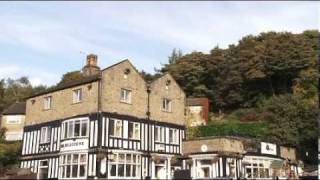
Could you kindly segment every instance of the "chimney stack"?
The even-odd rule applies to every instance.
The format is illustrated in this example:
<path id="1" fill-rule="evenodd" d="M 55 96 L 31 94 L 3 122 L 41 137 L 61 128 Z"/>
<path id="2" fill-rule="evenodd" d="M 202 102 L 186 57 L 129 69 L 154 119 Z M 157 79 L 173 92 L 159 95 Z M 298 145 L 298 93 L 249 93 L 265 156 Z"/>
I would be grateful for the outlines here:
<path id="1" fill-rule="evenodd" d="M 88 54 L 90 55 L 87 55 L 86 65 L 82 68 L 82 72 L 84 76 L 90 76 L 99 74 L 100 70 L 100 68 L 97 64 L 98 59 L 97 55 L 93 54 Z"/>

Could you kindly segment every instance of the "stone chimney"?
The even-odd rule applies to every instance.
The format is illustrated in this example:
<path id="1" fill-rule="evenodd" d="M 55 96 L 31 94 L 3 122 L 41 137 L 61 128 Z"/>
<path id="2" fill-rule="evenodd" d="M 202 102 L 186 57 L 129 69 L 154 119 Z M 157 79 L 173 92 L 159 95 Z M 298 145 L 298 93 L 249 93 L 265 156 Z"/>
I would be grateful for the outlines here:
<path id="1" fill-rule="evenodd" d="M 94 54 L 91 54 L 87 55 L 86 65 L 82 68 L 82 72 L 84 76 L 90 76 L 94 75 L 99 74 L 100 70 L 100 68 L 97 64 L 98 57 L 96 57 L 98 56 Z"/>

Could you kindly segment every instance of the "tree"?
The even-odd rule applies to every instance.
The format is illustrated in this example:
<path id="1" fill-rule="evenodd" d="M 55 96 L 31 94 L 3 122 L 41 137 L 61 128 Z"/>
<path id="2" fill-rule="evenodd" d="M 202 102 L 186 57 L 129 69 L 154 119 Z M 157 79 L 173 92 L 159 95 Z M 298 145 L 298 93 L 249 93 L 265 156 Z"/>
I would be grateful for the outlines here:
<path id="1" fill-rule="evenodd" d="M 150 82 L 159 77 L 160 76 L 162 75 L 159 73 L 153 74 L 153 75 L 142 70 L 140 73 L 141 75 L 145 80 L 145 81 Z"/>
<path id="2" fill-rule="evenodd" d="M 72 72 L 68 72 L 63 75 L 59 83 L 57 84 L 58 86 L 61 85 L 77 80 L 78 80 L 84 77 L 82 73 L 80 72 L 82 71 L 70 71 Z"/>
<path id="3" fill-rule="evenodd" d="M 260 106 L 260 110 L 265 113 L 266 113 L 265 120 L 268 124 L 267 139 L 278 144 L 283 145 L 287 145 L 297 147 L 299 155 L 305 162 L 313 164 L 317 164 L 317 122 L 316 118 L 317 118 L 318 111 L 316 107 L 309 104 L 306 100 L 298 98 L 288 94 L 289 95 L 284 95 L 276 96 L 272 97 L 264 102 Z M 308 152 L 310 156 L 305 156 L 306 152 Z"/>
<path id="4" fill-rule="evenodd" d="M 188 96 L 207 96 L 211 101 L 212 110 L 217 111 L 222 108 L 225 112 L 232 111 L 238 108 L 249 108 L 254 107 L 260 102 L 270 97 L 283 94 L 298 94 L 310 99 L 310 101 L 316 102 L 316 92 L 318 84 L 316 79 L 319 77 L 317 67 L 317 54 L 320 53 L 318 43 L 319 31 L 306 31 L 301 34 L 294 34 L 287 32 L 270 32 L 262 33 L 256 36 L 251 35 L 243 37 L 237 45 L 231 45 L 226 49 L 215 47 L 207 54 L 200 52 L 195 52 L 183 55 L 177 59 L 177 53 L 174 49 L 169 58 L 169 63 L 164 65 L 158 72 L 170 72 L 184 90 Z"/>
<path id="5" fill-rule="evenodd" d="M 171 54 L 168 58 L 169 62 L 168 60 L 169 64 L 175 64 L 182 56 L 183 55 L 181 50 L 179 48 L 178 52 L 175 47 L 174 49 L 173 49 Z"/>
<path id="6" fill-rule="evenodd" d="M 35 93 L 42 91 L 46 89 L 46 86 L 41 85 L 37 86 L 32 86 L 28 78 L 26 77 L 20 77 L 22 78 L 14 79 L 8 78 L 8 79 L 0 81 L 0 112 L 5 108 L 7 107 L 13 103 L 18 102 L 22 102 L 24 101 L 26 97 L 30 96 Z"/>

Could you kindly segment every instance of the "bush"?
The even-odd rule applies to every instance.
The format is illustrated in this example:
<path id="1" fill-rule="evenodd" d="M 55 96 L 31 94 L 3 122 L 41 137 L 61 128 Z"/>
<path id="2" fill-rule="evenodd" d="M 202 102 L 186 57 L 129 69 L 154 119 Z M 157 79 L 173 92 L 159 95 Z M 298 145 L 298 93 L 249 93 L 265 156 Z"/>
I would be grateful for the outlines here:
<path id="1" fill-rule="evenodd" d="M 261 122 L 244 123 L 236 122 L 227 122 L 225 123 L 210 123 L 210 124 L 206 126 L 202 126 L 194 127 L 188 129 L 187 132 L 190 137 L 197 137 L 216 136 L 238 136 L 251 138 L 255 138 L 264 139 L 266 134 L 267 126 L 265 123 Z"/>
<path id="2" fill-rule="evenodd" d="M 21 142 L 17 142 L 19 141 L 15 142 L 10 142 L 0 143 L 0 165 L 4 167 L 9 166 L 7 165 L 17 164 L 19 161 L 21 149 Z"/>

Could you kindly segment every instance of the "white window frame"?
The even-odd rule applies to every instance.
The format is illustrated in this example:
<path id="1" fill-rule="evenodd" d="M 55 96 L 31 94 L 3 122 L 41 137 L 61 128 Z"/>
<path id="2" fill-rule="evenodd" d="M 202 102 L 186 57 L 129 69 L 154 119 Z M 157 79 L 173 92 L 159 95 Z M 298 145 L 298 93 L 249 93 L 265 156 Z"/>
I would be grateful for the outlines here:
<path id="1" fill-rule="evenodd" d="M 139 140 L 140 138 L 140 123 L 132 122 L 128 122 L 128 138 L 131 139 Z M 132 137 L 130 137 L 130 124 L 134 124 L 132 126 L 132 132 L 133 130 L 132 134 Z"/>
<path id="2" fill-rule="evenodd" d="M 110 133 L 110 136 L 115 137 L 121 138 L 123 133 L 122 134 L 123 128 L 123 124 L 121 120 L 115 119 L 111 119 L 110 123 L 113 121 L 114 122 L 113 127 L 113 134 Z M 117 126 L 121 127 L 119 128 L 121 129 L 117 130 Z"/>
<path id="3" fill-rule="evenodd" d="M 179 142 L 178 137 L 179 139 L 178 133 L 178 129 L 170 128 L 169 130 L 169 143 L 172 144 L 178 144 Z M 172 138 L 170 135 L 171 134 L 170 131 L 172 132 Z"/>
<path id="4" fill-rule="evenodd" d="M 74 119 L 68 120 L 62 123 L 63 124 L 62 133 L 62 139 L 79 138 L 81 138 L 88 137 L 89 127 L 89 122 L 88 118 L 77 118 L 79 119 Z M 78 136 L 75 136 L 75 128 L 76 122 L 79 122 L 79 132 Z M 82 127 L 85 126 L 86 128 L 86 133 L 84 134 L 82 134 Z"/>
<path id="5" fill-rule="evenodd" d="M 128 89 L 122 88 L 121 87 L 120 98 L 120 102 L 122 102 L 130 104 L 132 103 L 132 91 Z"/>
<path id="6" fill-rule="evenodd" d="M 82 88 L 77 89 L 73 90 L 73 103 L 78 103 L 82 101 Z"/>
<path id="7" fill-rule="evenodd" d="M 48 97 L 44 97 L 44 110 L 48 110 L 52 108 L 52 98 L 53 100 L 52 96 L 46 96 Z"/>
<path id="8" fill-rule="evenodd" d="M 166 112 L 172 112 L 172 100 L 167 98 L 163 98 L 162 101 L 162 110 Z"/>
<path id="9" fill-rule="evenodd" d="M 165 134 L 164 136 L 165 132 L 165 127 L 159 126 L 155 126 L 155 135 L 156 133 L 157 131 L 157 137 L 155 136 L 155 142 L 162 143 L 166 142 L 165 141 Z"/>
<path id="10" fill-rule="evenodd" d="M 108 173 L 108 177 L 112 179 L 140 179 L 141 177 L 141 156 L 140 154 L 130 153 L 121 153 L 116 152 L 114 153 L 113 154 L 114 159 L 109 160 Z M 119 165 L 123 165 L 123 176 L 119 176 Z M 126 169 L 129 165 L 130 167 L 130 176 L 127 176 L 127 172 Z M 115 176 L 112 176 L 111 172 L 112 170 L 112 166 L 115 166 L 115 172 L 113 171 L 115 174 Z M 123 161 L 119 161 L 119 157 L 120 155 L 124 156 L 124 157 Z M 135 176 L 133 176 L 133 166 L 135 166 Z M 133 162 L 133 159 L 135 159 L 135 162 Z M 130 158 L 127 158 L 128 156 L 128 154 Z"/>
<path id="11" fill-rule="evenodd" d="M 83 179 L 87 177 L 88 170 L 87 166 L 88 158 L 88 154 L 86 153 L 75 153 L 73 154 L 64 154 L 60 156 L 59 174 L 59 178 L 68 179 Z M 72 176 L 73 172 L 73 166 L 77 166 L 77 176 L 75 177 Z M 80 176 L 80 166 L 84 166 L 84 168 L 85 172 L 83 176 Z M 70 169 L 70 173 L 69 177 L 66 177 L 67 168 L 69 167 Z M 74 163 L 74 158 L 76 154 L 78 157 L 76 161 L 75 159 L 76 163 L 75 161 Z M 85 158 L 82 162 L 81 160 L 81 156 L 85 156 Z M 70 157 L 70 162 L 68 162 L 68 157 Z"/>
<path id="12" fill-rule="evenodd" d="M 47 160 L 39 160 L 39 164 L 38 171 L 39 171 L 37 175 L 37 179 L 40 179 L 40 173 L 41 169 L 47 169 L 49 173 L 49 168 L 48 170 L 49 165 L 49 161 Z M 47 165 L 43 165 L 42 162 L 47 162 Z"/>
<path id="13" fill-rule="evenodd" d="M 51 134 L 51 127 L 45 126 L 46 127 L 41 127 L 40 141 L 41 145 L 43 143 L 48 143 L 50 142 Z"/>

